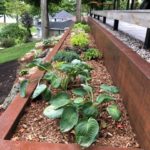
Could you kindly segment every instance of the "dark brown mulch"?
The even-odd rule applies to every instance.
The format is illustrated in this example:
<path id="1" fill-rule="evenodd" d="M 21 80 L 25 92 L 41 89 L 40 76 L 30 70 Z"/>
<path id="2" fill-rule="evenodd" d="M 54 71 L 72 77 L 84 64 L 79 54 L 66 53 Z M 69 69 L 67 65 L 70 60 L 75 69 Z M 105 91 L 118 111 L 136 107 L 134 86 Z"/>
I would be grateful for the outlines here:
<path id="1" fill-rule="evenodd" d="M 2 64 L 0 64 L 0 104 L 3 103 L 3 102 L 9 93 L 11 89 L 16 78 L 17 70 L 19 65 L 18 61 L 12 61 Z"/>

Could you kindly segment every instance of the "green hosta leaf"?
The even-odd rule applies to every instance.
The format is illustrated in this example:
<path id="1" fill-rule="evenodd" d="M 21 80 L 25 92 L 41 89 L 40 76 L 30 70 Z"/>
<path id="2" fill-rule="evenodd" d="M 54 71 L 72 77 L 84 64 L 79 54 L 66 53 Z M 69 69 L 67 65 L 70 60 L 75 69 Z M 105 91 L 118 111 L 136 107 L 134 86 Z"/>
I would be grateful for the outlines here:
<path id="1" fill-rule="evenodd" d="M 79 104 L 84 102 L 84 99 L 81 97 L 77 97 L 79 98 L 74 99 L 74 103 Z"/>
<path id="2" fill-rule="evenodd" d="M 104 94 L 102 94 L 98 96 L 96 100 L 97 103 L 100 104 L 104 102 L 108 102 L 112 100 L 114 100 L 116 99 L 111 96 Z"/>
<path id="3" fill-rule="evenodd" d="M 48 88 L 44 91 L 43 96 L 46 101 L 49 101 L 51 98 L 51 93 L 50 89 L 49 90 Z"/>
<path id="4" fill-rule="evenodd" d="M 106 84 L 102 84 L 100 87 L 101 89 L 107 92 L 112 93 L 114 94 L 119 92 L 119 89 L 115 86 L 110 86 Z"/>
<path id="5" fill-rule="evenodd" d="M 45 84 L 41 84 L 37 86 L 32 96 L 32 99 L 34 99 L 44 92 L 46 90 L 47 86 Z"/>
<path id="6" fill-rule="evenodd" d="M 40 70 L 46 70 L 46 71 L 51 68 L 51 64 L 48 62 L 44 62 L 46 63 L 41 63 L 37 65 Z"/>
<path id="7" fill-rule="evenodd" d="M 78 120 L 78 115 L 77 110 L 73 107 L 69 106 L 71 107 L 67 107 L 63 112 L 60 122 L 60 128 L 62 132 L 66 132 L 69 131 L 77 124 Z"/>
<path id="8" fill-rule="evenodd" d="M 98 122 L 94 119 L 93 118 L 89 118 L 88 120 L 80 122 L 76 127 L 75 130 L 76 139 L 77 143 L 84 147 L 89 147 L 96 139 L 97 134 L 98 136 L 99 130 L 99 126 Z"/>
<path id="9" fill-rule="evenodd" d="M 84 96 L 88 93 L 82 88 L 77 88 L 72 90 L 73 94 L 80 96 Z"/>
<path id="10" fill-rule="evenodd" d="M 28 80 L 23 80 L 20 84 L 20 93 L 21 97 L 25 97 L 26 95 L 26 89 L 28 84 Z"/>
<path id="11" fill-rule="evenodd" d="M 61 79 L 61 87 L 63 90 L 67 90 L 69 82 L 70 82 L 70 79 L 67 77 L 65 77 L 65 79 L 64 77 L 62 81 Z"/>
<path id="12" fill-rule="evenodd" d="M 54 106 L 55 109 L 57 109 L 68 104 L 69 103 L 70 103 L 69 97 L 67 93 L 63 92 L 58 93 L 57 95 L 53 96 L 50 102 L 52 106 Z"/>
<path id="13" fill-rule="evenodd" d="M 44 77 L 43 79 L 48 80 L 46 81 L 51 81 L 57 77 L 55 73 L 56 72 L 47 72 Z"/>
<path id="14" fill-rule="evenodd" d="M 64 110 L 63 108 L 58 109 L 54 109 L 54 107 L 50 105 L 51 106 L 46 107 L 44 110 L 43 115 L 51 119 L 61 118 L 59 117 L 61 117 Z"/>
<path id="15" fill-rule="evenodd" d="M 92 92 L 92 87 L 87 84 L 81 84 L 81 85 L 85 91 L 89 93 L 90 92 Z"/>
<path id="16" fill-rule="evenodd" d="M 51 83 L 51 86 L 54 88 L 58 88 L 61 84 L 62 79 L 57 77 L 58 78 L 53 79 Z"/>
<path id="17" fill-rule="evenodd" d="M 92 102 L 89 102 L 85 103 L 82 107 L 83 115 L 87 117 L 96 117 L 98 114 L 98 108 L 97 107 L 92 105 Z"/>
<path id="18" fill-rule="evenodd" d="M 40 58 L 36 58 L 38 59 L 34 59 L 31 63 L 30 62 L 27 66 L 31 68 L 32 67 L 37 66 L 43 62 L 44 61 Z"/>
<path id="19" fill-rule="evenodd" d="M 109 106 L 108 105 L 107 110 L 109 114 L 114 120 L 118 121 L 120 119 L 121 115 L 121 113 L 117 106 L 117 105 L 114 104 Z"/>

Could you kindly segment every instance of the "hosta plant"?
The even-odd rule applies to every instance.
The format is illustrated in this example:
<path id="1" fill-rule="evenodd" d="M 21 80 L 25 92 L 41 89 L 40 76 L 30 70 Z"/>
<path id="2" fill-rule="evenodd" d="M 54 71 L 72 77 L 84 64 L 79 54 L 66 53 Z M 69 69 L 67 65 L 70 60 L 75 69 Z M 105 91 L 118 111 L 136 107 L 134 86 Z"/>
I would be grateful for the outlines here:
<path id="1" fill-rule="evenodd" d="M 77 29 L 85 31 L 87 33 L 91 32 L 90 31 L 90 26 L 86 24 L 81 23 L 77 23 L 73 26 L 73 30 L 76 30 Z"/>
<path id="2" fill-rule="evenodd" d="M 81 32 L 81 33 L 73 35 L 71 38 L 71 43 L 72 45 L 80 48 L 84 48 L 88 46 L 89 42 L 89 40 L 86 34 Z"/>
<path id="3" fill-rule="evenodd" d="M 75 52 L 73 51 L 62 51 L 64 50 L 60 51 L 53 57 L 53 61 L 59 61 L 70 62 L 75 59 L 80 59 L 79 55 Z"/>
<path id="4" fill-rule="evenodd" d="M 72 97 L 66 93 L 64 92 L 57 93 L 56 95 L 52 96 L 50 100 L 49 99 L 50 106 L 46 107 L 43 113 L 44 115 L 45 116 L 51 119 L 60 119 L 59 123 L 61 132 L 68 132 L 74 130 L 76 142 L 82 146 L 84 147 L 88 147 L 95 141 L 98 136 L 101 127 L 101 123 L 96 120 L 98 116 L 99 112 L 99 106 L 105 103 L 109 104 L 106 108 L 106 110 L 111 117 L 115 120 L 117 121 L 119 120 L 121 116 L 121 112 L 120 111 L 115 103 L 115 98 L 110 95 L 109 93 L 116 93 L 116 87 L 106 86 L 102 85 L 103 92 L 104 93 L 99 95 L 95 100 L 93 97 L 93 92 L 92 87 L 87 84 L 81 84 L 81 87 L 77 89 L 73 89 L 72 91 L 74 96 Z M 111 102 L 111 104 L 108 103 Z M 74 97 L 77 96 L 76 98 Z"/>
<path id="5" fill-rule="evenodd" d="M 88 49 L 85 53 L 84 51 L 83 58 L 86 60 L 90 60 L 95 59 L 102 58 L 103 55 L 101 51 L 95 48 L 92 48 Z"/>
<path id="6" fill-rule="evenodd" d="M 52 70 L 46 73 L 43 79 L 46 80 L 52 84 L 50 85 L 54 88 L 60 88 L 64 90 L 67 90 L 69 83 L 74 83 L 78 76 L 81 80 L 81 81 L 85 83 L 86 81 L 90 79 L 90 75 L 91 67 L 89 66 L 85 63 L 79 60 L 75 59 L 70 63 L 66 63 L 62 62 L 56 66 L 54 63 L 55 68 L 54 68 L 52 72 Z"/>

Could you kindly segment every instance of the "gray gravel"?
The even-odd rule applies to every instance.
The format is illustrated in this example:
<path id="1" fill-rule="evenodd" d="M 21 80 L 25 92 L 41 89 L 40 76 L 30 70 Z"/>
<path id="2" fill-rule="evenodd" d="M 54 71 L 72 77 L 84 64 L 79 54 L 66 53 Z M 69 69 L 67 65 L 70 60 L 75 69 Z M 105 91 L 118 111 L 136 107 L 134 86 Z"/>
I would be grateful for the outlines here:
<path id="1" fill-rule="evenodd" d="M 19 83 L 15 83 L 12 88 L 9 94 L 1 106 L 1 108 L 6 109 L 11 102 L 12 102 L 14 98 L 17 94 L 19 91 L 20 84 Z"/>
<path id="2" fill-rule="evenodd" d="M 96 20 L 97 22 L 107 30 L 110 32 L 116 37 L 129 47 L 138 54 L 145 60 L 149 63 L 150 63 L 150 50 L 147 50 L 143 48 L 143 42 L 139 40 L 132 37 L 126 33 L 125 33 L 121 31 L 113 31 L 113 28 L 111 26 L 103 24 L 101 21 Z"/>

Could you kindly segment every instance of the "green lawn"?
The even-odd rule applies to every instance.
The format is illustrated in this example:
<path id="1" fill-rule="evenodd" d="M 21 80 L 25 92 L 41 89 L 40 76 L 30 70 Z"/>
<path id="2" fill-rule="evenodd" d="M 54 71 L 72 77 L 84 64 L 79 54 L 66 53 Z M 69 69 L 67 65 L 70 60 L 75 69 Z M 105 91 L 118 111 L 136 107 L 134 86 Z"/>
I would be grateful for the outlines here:
<path id="1" fill-rule="evenodd" d="M 22 57 L 23 55 L 29 51 L 34 48 L 36 42 L 29 42 L 31 43 L 26 43 L 19 45 L 9 48 L 4 49 L 0 49 L 0 64 L 5 62 L 9 62 L 9 61 L 18 59 Z"/>

